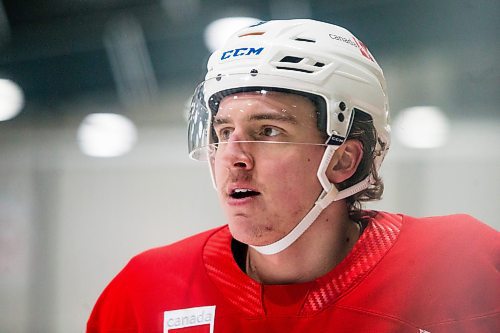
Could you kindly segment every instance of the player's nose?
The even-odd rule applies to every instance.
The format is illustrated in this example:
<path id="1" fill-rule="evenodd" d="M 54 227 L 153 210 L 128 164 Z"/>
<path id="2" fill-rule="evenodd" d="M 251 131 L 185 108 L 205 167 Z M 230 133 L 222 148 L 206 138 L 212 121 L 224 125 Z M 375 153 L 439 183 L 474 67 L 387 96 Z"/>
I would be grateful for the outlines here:
<path id="1" fill-rule="evenodd" d="M 232 139 L 228 141 L 220 144 L 217 152 L 220 156 L 226 165 L 230 168 L 241 168 L 247 170 L 252 169 L 254 165 L 254 161 L 252 151 L 252 142 L 245 141 L 241 140 L 234 140 Z"/>

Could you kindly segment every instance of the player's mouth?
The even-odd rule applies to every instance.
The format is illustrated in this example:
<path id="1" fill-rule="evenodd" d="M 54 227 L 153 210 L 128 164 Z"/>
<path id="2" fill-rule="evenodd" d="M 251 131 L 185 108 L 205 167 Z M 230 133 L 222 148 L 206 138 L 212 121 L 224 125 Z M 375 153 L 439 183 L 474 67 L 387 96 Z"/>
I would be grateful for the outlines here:
<path id="1" fill-rule="evenodd" d="M 230 191 L 229 195 L 231 198 L 239 200 L 248 198 L 260 195 L 260 192 L 251 189 L 245 188 L 235 188 Z"/>

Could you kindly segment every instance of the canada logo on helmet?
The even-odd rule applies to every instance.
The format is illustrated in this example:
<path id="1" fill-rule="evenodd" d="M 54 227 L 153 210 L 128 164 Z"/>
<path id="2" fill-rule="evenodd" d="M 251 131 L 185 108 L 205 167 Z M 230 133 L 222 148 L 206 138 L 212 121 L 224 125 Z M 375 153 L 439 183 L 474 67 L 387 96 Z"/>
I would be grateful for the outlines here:
<path id="1" fill-rule="evenodd" d="M 353 35 L 353 38 L 356 43 L 357 44 L 362 55 L 372 61 L 375 61 L 373 57 L 365 44 L 355 37 Z"/>

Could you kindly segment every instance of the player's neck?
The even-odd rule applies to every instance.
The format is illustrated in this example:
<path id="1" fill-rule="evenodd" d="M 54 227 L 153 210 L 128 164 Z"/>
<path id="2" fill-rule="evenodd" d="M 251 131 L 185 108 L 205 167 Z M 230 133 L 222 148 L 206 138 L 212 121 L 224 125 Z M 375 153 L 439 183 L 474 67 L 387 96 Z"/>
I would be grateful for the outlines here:
<path id="1" fill-rule="evenodd" d="M 349 252 L 359 237 L 360 230 L 357 224 L 349 220 L 343 201 L 329 206 L 297 241 L 284 251 L 274 255 L 263 255 L 250 248 L 248 249 L 246 270 L 248 275 L 256 281 L 266 284 L 287 284 L 311 281 L 327 273 L 341 261 Z"/>

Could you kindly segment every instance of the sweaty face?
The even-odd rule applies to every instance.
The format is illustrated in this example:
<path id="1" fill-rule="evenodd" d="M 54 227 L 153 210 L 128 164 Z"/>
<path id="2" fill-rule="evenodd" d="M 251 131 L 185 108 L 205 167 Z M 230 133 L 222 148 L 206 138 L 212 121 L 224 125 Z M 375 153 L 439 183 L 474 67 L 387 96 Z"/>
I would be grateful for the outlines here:
<path id="1" fill-rule="evenodd" d="M 273 92 L 247 92 L 234 94 L 224 98 L 221 102 L 217 113 L 213 120 L 213 125 L 218 144 L 213 152 L 212 161 L 218 195 L 232 234 L 237 240 L 250 245 L 266 245 L 281 239 L 295 227 L 311 208 L 321 192 L 321 186 L 317 178 L 316 173 L 325 149 L 323 136 L 317 128 L 315 108 L 312 102 L 304 97 L 292 94 Z"/>

